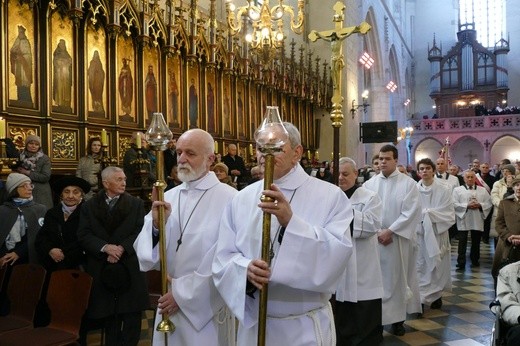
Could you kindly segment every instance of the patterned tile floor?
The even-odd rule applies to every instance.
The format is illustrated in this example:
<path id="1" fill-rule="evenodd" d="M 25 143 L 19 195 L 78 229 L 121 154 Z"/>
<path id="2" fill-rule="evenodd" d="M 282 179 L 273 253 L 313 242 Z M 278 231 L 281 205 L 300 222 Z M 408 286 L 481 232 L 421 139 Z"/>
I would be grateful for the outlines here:
<path id="1" fill-rule="evenodd" d="M 443 294 L 443 307 L 439 310 L 432 310 L 426 307 L 422 317 L 408 316 L 408 320 L 405 322 L 406 334 L 400 337 L 395 336 L 385 331 L 383 346 L 402 346 L 409 345 L 413 346 L 428 345 L 473 346 L 490 345 L 491 333 L 494 321 L 494 316 L 488 308 L 489 304 L 494 298 L 493 280 L 490 273 L 493 253 L 493 245 L 481 243 L 481 253 L 480 268 L 470 268 L 469 252 L 470 244 L 468 244 L 468 264 L 464 272 L 455 271 L 457 251 L 457 241 L 454 239 L 452 246 L 452 268 L 453 288 L 452 292 Z M 153 311 L 146 311 L 143 320 L 140 346 L 151 345 L 150 338 L 152 334 L 153 322 Z M 101 345 L 99 331 L 93 331 L 88 335 L 88 345 Z"/>
<path id="2" fill-rule="evenodd" d="M 469 252 L 470 245 L 468 242 L 468 257 L 465 271 L 455 271 L 457 252 L 457 242 L 455 239 L 452 244 L 452 275 L 453 287 L 452 292 L 443 294 L 443 307 L 439 310 L 432 310 L 426 307 L 422 317 L 409 316 L 405 323 L 406 333 L 403 337 L 397 337 L 385 331 L 383 345 L 401 346 L 408 345 L 416 346 L 425 345 L 472 346 L 490 345 L 491 333 L 495 318 L 489 309 L 489 303 L 495 298 L 493 282 L 491 275 L 491 265 L 494 252 L 492 244 L 481 244 L 481 254 L 480 267 L 475 268 L 470 267 Z"/>

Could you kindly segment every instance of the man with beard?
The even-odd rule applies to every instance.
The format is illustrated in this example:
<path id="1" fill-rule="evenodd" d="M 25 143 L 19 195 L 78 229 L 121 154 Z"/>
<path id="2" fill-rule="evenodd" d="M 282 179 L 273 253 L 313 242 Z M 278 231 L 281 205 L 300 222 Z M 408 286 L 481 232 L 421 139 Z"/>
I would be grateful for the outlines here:
<path id="1" fill-rule="evenodd" d="M 217 241 L 221 216 L 227 204 L 237 191 L 226 184 L 221 184 L 210 168 L 214 158 L 214 142 L 211 135 L 200 129 L 191 129 L 180 136 L 176 144 L 178 177 L 183 183 L 166 192 L 164 202 L 155 201 L 152 206 L 152 210 L 145 218 L 144 226 L 134 245 L 143 271 L 160 269 L 158 222 L 158 206 L 163 205 L 165 209 L 165 232 L 168 274 L 171 279 L 167 293 L 159 298 L 156 324 L 161 321 L 161 314 L 167 314 L 176 327 L 176 332 L 167 334 L 155 330 L 153 338 L 154 343 L 163 344 L 166 336 L 169 345 L 216 345 L 224 346 L 233 345 L 234 335 L 234 320 L 216 289 L 211 275 L 211 265 Z"/>

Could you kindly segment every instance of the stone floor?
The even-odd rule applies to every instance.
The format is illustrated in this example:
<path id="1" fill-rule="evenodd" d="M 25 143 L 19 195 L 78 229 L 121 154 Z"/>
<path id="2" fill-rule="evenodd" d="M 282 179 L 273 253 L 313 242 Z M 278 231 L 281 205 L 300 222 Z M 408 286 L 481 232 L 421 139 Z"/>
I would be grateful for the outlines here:
<path id="1" fill-rule="evenodd" d="M 491 276 L 491 265 L 494 252 L 493 245 L 481 243 L 481 254 L 480 267 L 474 268 L 469 265 L 470 261 L 468 256 L 465 272 L 455 270 L 457 251 L 457 240 L 452 243 L 452 275 L 453 287 L 452 292 L 443 294 L 443 307 L 439 310 L 432 310 L 426 307 L 422 318 L 412 316 L 405 322 L 406 334 L 400 338 L 384 331 L 384 345 L 400 346 L 409 345 L 417 346 L 422 345 L 478 346 L 483 345 L 490 345 L 491 333 L 495 318 L 489 308 L 489 303 L 495 298 L 493 280 Z M 468 255 L 470 246 L 468 243 Z"/>
<path id="2" fill-rule="evenodd" d="M 491 333 L 494 321 L 494 316 L 488 308 L 489 304 L 494 298 L 493 281 L 490 272 L 493 253 L 493 245 L 481 244 L 481 256 L 480 267 L 474 268 L 469 267 L 470 259 L 464 272 L 455 271 L 457 244 L 455 239 L 452 248 L 452 265 L 453 291 L 443 295 L 443 305 L 441 310 L 432 310 L 426 307 L 422 317 L 410 316 L 405 323 L 406 335 L 399 337 L 395 336 L 385 331 L 383 345 L 401 346 L 408 345 L 416 346 L 425 345 L 472 346 L 490 345 Z M 143 318 L 140 346 L 151 345 L 151 338 L 153 323 L 153 311 L 146 311 Z M 89 345 L 100 345 L 101 336 L 99 331 L 94 331 L 89 334 L 88 341 Z M 468 244 L 468 254 L 470 245 Z"/>

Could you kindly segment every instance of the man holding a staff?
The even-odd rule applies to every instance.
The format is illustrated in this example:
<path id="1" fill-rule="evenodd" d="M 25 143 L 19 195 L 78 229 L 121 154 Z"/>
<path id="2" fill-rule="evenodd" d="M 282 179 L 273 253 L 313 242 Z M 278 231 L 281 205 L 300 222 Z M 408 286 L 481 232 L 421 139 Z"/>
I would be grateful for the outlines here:
<path id="1" fill-rule="evenodd" d="M 266 345 L 335 345 L 335 332 L 332 313 L 329 300 L 352 252 L 352 246 L 349 228 L 353 215 L 350 201 L 338 187 L 307 175 L 299 163 L 303 151 L 299 130 L 291 123 L 284 123 L 290 139 L 283 145 L 281 152 L 274 157 L 274 182 L 268 190 L 263 190 L 263 181 L 252 184 L 240 191 L 226 208 L 221 223 L 218 242 L 213 265 L 214 281 L 221 295 L 239 321 L 238 345 L 255 345 L 257 338 L 259 307 L 259 291 L 268 284 L 267 318 L 266 325 Z M 272 215 L 270 249 L 271 267 L 261 258 L 262 219 L 264 211 Z M 273 202 L 259 201 L 262 195 L 272 198 Z M 263 163 L 262 154 L 257 150 L 258 162 Z"/>
<path id="2" fill-rule="evenodd" d="M 218 235 L 220 219 L 225 207 L 237 191 L 229 186 L 220 182 L 210 168 L 214 158 L 214 141 L 210 134 L 200 129 L 191 129 L 180 136 L 176 146 L 178 177 L 183 183 L 165 193 L 164 202 L 154 201 L 152 207 L 152 211 L 145 217 L 144 226 L 134 245 L 138 257 L 141 270 L 146 271 L 160 268 L 158 221 L 158 206 L 163 205 L 165 210 L 166 266 L 170 280 L 168 292 L 159 298 L 157 314 L 167 314 L 177 329 L 173 332 L 154 332 L 153 344 L 162 345 L 166 336 L 169 345 L 204 345 L 225 346 L 234 345 L 234 321 L 214 285 L 211 275 L 211 265 Z M 156 324 L 162 319 L 157 315 Z"/>

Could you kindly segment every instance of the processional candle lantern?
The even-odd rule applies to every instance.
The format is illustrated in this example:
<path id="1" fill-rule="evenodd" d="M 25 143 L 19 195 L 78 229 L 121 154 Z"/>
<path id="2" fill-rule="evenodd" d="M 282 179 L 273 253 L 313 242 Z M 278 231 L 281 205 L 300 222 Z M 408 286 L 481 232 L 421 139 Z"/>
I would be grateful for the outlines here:
<path id="1" fill-rule="evenodd" d="M 172 139 L 173 135 L 166 124 L 162 113 L 153 113 L 150 126 L 146 133 L 147 140 L 151 147 L 155 150 L 157 159 L 156 170 L 156 174 L 157 180 L 154 184 L 157 195 L 157 201 L 164 202 L 164 190 L 166 185 L 164 179 L 164 167 L 163 152 L 166 148 L 169 141 Z M 160 205 L 158 209 L 158 222 L 160 254 L 161 286 L 162 296 L 168 292 L 168 278 L 166 254 L 165 223 L 164 206 Z M 175 325 L 169 319 L 167 313 L 162 313 L 162 320 L 157 327 L 157 331 L 166 332 L 175 332 Z M 140 133 L 137 138 L 139 145 L 141 142 Z"/>
<path id="2" fill-rule="evenodd" d="M 273 182 L 274 168 L 274 157 L 277 153 L 281 153 L 285 144 L 289 139 L 288 134 L 280 118 L 278 107 L 268 106 L 263 120 L 261 125 L 255 132 L 254 136 L 258 150 L 264 158 L 265 169 L 264 176 L 264 190 L 270 189 Z M 266 322 L 267 312 L 268 286 L 266 283 L 260 292 L 259 313 L 258 345 L 265 345 Z M 264 212 L 263 216 L 262 235 L 262 246 L 261 255 L 263 260 L 270 266 L 271 257 L 269 253 L 270 247 L 271 214 Z M 262 195 L 261 202 L 271 202 L 272 198 Z"/>

